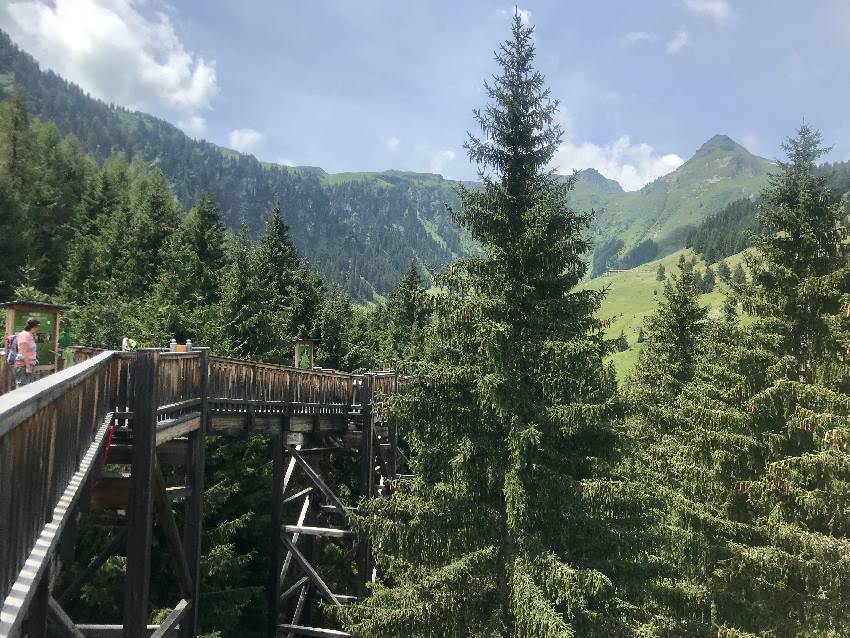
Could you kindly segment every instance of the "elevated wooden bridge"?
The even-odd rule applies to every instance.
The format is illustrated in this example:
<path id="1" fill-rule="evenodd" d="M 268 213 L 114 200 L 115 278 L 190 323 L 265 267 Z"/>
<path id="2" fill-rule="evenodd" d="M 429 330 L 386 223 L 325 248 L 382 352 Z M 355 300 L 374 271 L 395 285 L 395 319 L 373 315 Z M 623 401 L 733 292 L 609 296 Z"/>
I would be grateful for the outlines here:
<path id="1" fill-rule="evenodd" d="M 268 636 L 348 637 L 346 633 L 316 626 L 321 620 L 318 601 L 340 606 L 367 595 L 373 567 L 369 544 L 349 528 L 348 520 L 360 497 L 387 495 L 386 481 L 396 477 L 401 455 L 393 427 L 378 420 L 380 397 L 399 391 L 399 376 L 394 372 L 357 375 L 321 369 L 305 370 L 209 356 L 205 348 L 182 354 L 148 348 L 131 353 L 78 349 L 76 365 L 0 397 L 0 637 L 84 636 L 133 638 L 196 637 L 198 626 L 206 439 L 211 435 L 266 433 L 270 435 L 273 466 L 271 508 Z M 122 624 L 98 624 L 71 618 L 65 610 L 112 555 L 126 554 Z M 82 514 L 95 508 L 121 511 L 126 524 L 73 581 L 60 589 L 62 566 L 73 559 Z M 181 592 L 166 620 L 151 626 L 150 575 L 155 521 L 166 540 L 174 579 Z M 334 592 L 317 567 L 323 542 L 353 542 L 351 555 L 357 557 L 351 591 Z M 325 469 L 332 454 L 353 456 L 359 463 L 359 493 L 352 502 L 344 503 Z M 176 499 L 184 500 L 183 529 L 178 528 L 172 503 Z M 304 488 L 291 494 L 296 483 Z"/>

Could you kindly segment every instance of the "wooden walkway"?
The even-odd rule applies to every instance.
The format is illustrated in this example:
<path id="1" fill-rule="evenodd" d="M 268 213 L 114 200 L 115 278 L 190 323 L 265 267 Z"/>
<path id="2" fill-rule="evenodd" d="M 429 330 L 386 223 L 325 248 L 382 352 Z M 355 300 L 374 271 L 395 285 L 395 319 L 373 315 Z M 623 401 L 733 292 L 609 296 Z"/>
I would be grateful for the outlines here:
<path id="1" fill-rule="evenodd" d="M 402 458 L 393 426 L 379 422 L 373 407 L 384 396 L 400 391 L 397 373 L 351 374 L 326 370 L 303 370 L 210 356 L 205 348 L 182 354 L 146 348 L 132 353 L 78 349 L 76 365 L 0 397 L 0 637 L 82 636 L 136 638 L 197 635 L 206 437 L 263 432 L 270 435 L 274 474 L 271 494 L 273 547 L 268 585 L 268 636 L 348 636 L 343 632 L 314 626 L 322 618 L 317 602 L 340 606 L 367 595 L 374 568 L 368 541 L 349 530 L 348 519 L 357 502 L 343 503 L 326 471 L 329 455 L 344 454 L 359 460 L 359 498 L 387 494 L 386 481 L 395 478 Z M 127 555 L 122 625 L 93 624 L 72 620 L 64 610 L 115 553 Z M 73 556 L 82 511 L 105 509 L 125 513 L 126 524 L 72 583 L 57 591 L 62 562 Z M 149 625 L 151 551 L 155 521 L 166 540 L 180 596 L 161 625 Z M 354 543 L 356 591 L 333 592 L 315 566 L 325 539 Z M 178 528 L 171 503 L 183 499 L 183 530 Z M 130 466 L 130 473 L 106 471 L 115 466 Z"/>

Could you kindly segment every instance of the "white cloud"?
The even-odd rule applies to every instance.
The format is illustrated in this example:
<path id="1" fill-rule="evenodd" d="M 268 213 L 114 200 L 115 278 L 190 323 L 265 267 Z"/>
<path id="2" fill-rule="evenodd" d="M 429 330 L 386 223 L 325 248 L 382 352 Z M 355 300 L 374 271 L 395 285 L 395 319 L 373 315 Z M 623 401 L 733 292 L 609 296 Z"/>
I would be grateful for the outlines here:
<path id="1" fill-rule="evenodd" d="M 644 143 L 632 144 L 629 135 L 623 135 L 611 144 L 601 146 L 588 142 L 579 144 L 565 143 L 559 147 L 553 162 L 559 173 L 568 174 L 575 170 L 594 168 L 610 179 L 618 181 L 625 190 L 636 190 L 657 178 L 674 170 L 683 164 L 683 159 L 674 154 L 659 156 L 650 145 Z"/>
<path id="2" fill-rule="evenodd" d="M 218 92 L 215 65 L 188 51 L 180 40 L 169 17 L 161 11 L 149 11 L 144 16 L 139 8 L 151 6 L 146 0 L 18 0 L 0 3 L 0 26 L 21 46 L 35 55 L 42 63 L 101 99 L 138 109 L 154 101 L 185 110 L 207 107 Z"/>
<path id="3" fill-rule="evenodd" d="M 394 152 L 398 150 L 400 146 L 400 139 L 395 136 L 388 137 L 382 138 L 383 143 L 386 149 L 391 152 Z"/>
<path id="4" fill-rule="evenodd" d="M 177 124 L 179 128 L 189 135 L 192 136 L 201 136 L 206 130 L 206 121 L 204 117 L 197 115 L 191 115 L 184 119 L 179 120 Z"/>
<path id="5" fill-rule="evenodd" d="M 513 19 L 514 16 L 518 14 L 523 25 L 528 26 L 531 22 L 531 11 L 517 7 L 513 7 L 509 9 L 499 9 L 498 12 L 499 15 Z"/>
<path id="6" fill-rule="evenodd" d="M 681 0 L 681 5 L 688 10 L 699 15 L 711 18 L 718 25 L 722 25 L 727 23 L 734 19 L 735 15 L 733 10 L 728 0 Z"/>
<path id="7" fill-rule="evenodd" d="M 442 150 L 432 155 L 430 163 L 430 172 L 437 174 L 444 175 L 446 166 L 451 162 L 453 162 L 456 158 L 456 152 L 449 150 Z"/>
<path id="8" fill-rule="evenodd" d="M 261 144 L 264 138 L 263 134 L 250 128 L 232 130 L 229 134 L 228 139 L 228 145 L 233 149 L 242 153 L 247 153 Z"/>
<path id="9" fill-rule="evenodd" d="M 627 48 L 643 43 L 651 43 L 657 41 L 657 36 L 655 33 L 643 31 L 635 31 L 624 34 L 620 41 L 620 46 Z"/>
<path id="10" fill-rule="evenodd" d="M 283 166 L 291 167 L 295 167 L 296 163 L 292 160 L 288 159 L 277 159 L 276 163 Z"/>
<path id="11" fill-rule="evenodd" d="M 672 55 L 680 53 L 684 47 L 690 44 L 690 33 L 685 29 L 681 29 L 666 43 L 665 48 L 667 54 Z"/>

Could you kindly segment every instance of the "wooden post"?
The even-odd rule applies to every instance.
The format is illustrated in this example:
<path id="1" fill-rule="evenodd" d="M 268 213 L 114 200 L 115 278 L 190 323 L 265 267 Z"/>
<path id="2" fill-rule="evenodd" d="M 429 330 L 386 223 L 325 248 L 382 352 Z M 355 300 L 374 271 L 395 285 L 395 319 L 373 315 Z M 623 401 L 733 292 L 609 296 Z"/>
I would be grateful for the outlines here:
<path id="1" fill-rule="evenodd" d="M 160 351 L 153 349 L 142 349 L 137 352 L 135 375 L 132 460 L 128 510 L 127 564 L 125 583 L 125 599 L 122 638 L 147 638 L 148 633 L 146 629 L 149 612 L 150 564 L 151 555 L 155 442 L 158 400 L 157 373 Z"/>
<path id="2" fill-rule="evenodd" d="M 284 454 L 284 434 L 277 432 L 271 436 L 273 464 L 272 501 L 272 526 L 270 555 L 268 597 L 268 626 L 267 637 L 272 638 L 277 637 L 277 632 L 280 592 L 280 582 L 279 578 L 283 559 L 283 550 L 280 538 L 283 522 L 283 497 L 285 476 L 286 472 Z"/>
<path id="3" fill-rule="evenodd" d="M 48 568 L 42 576 L 29 607 L 27 619 L 25 625 L 25 635 L 29 638 L 46 638 L 47 634 L 47 621 L 48 601 L 50 597 L 50 581 L 52 574 L 52 569 Z"/>
<path id="4" fill-rule="evenodd" d="M 398 442 L 397 429 L 394 422 L 391 420 L 387 423 L 388 433 L 388 443 L 390 444 L 388 462 L 388 478 L 395 481 L 398 468 Z M 398 392 L 398 372 L 396 372 L 393 381 L 392 389 L 394 394 Z"/>
<path id="5" fill-rule="evenodd" d="M 190 603 L 180 623 L 180 638 L 195 638 L 197 631 L 200 596 L 200 571 L 202 540 L 205 469 L 205 442 L 209 416 L 209 348 L 202 348 L 199 363 L 201 367 L 200 384 L 201 408 L 201 423 L 199 428 L 189 434 L 186 461 L 186 485 L 191 488 L 191 495 L 186 499 L 184 513 L 183 547 L 193 584 Z"/>
<path id="6" fill-rule="evenodd" d="M 360 392 L 362 430 L 360 450 L 361 458 L 361 499 L 368 499 L 373 497 L 374 487 L 374 456 L 372 418 L 372 403 L 374 376 L 369 373 L 363 376 Z M 372 569 L 371 544 L 364 533 L 358 544 L 358 568 L 359 576 L 358 583 L 359 595 L 364 598 L 367 594 L 366 583 L 370 581 Z"/>

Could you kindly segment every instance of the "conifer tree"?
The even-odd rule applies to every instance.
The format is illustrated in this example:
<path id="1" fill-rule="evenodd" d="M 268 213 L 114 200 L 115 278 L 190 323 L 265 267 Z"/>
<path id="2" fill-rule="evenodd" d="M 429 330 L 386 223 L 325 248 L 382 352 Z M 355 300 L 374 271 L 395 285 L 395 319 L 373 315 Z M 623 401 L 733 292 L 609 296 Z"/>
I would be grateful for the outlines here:
<path id="1" fill-rule="evenodd" d="M 700 285 L 700 290 L 703 294 L 707 294 L 713 291 L 716 285 L 716 276 L 714 270 L 709 265 L 702 277 Z"/>
<path id="2" fill-rule="evenodd" d="M 732 272 L 729 266 L 725 260 L 721 260 L 718 264 L 717 269 L 717 274 L 721 281 L 728 284 L 731 280 Z"/>
<path id="3" fill-rule="evenodd" d="M 751 431 L 744 401 L 756 375 L 745 335 L 728 304 L 720 322 L 681 323 L 693 350 L 689 356 L 661 347 L 652 329 L 636 373 L 627 385 L 633 413 L 631 427 L 636 439 L 631 462 L 635 479 L 642 479 L 657 495 L 662 506 L 655 529 L 659 536 L 658 561 L 663 565 L 653 603 L 658 609 L 649 634 L 663 636 L 714 636 L 717 632 L 718 609 L 724 598 L 721 569 L 730 556 L 729 544 L 751 534 L 733 478 L 753 477 L 753 459 L 761 450 L 758 433 Z M 651 355 L 684 358 L 688 363 L 673 367 L 678 370 L 688 370 L 687 379 L 668 380 L 667 386 L 674 392 L 658 392 L 653 384 L 663 378 L 670 359 L 657 360 Z M 668 309 L 659 311 L 651 325 L 667 323 L 676 315 Z M 692 287 L 688 305 L 696 304 L 696 294 Z"/>
<path id="4" fill-rule="evenodd" d="M 656 311 L 647 321 L 644 342 L 633 379 L 631 404 L 636 411 L 642 412 L 646 409 L 654 409 L 661 405 L 669 405 L 673 399 L 681 393 L 682 389 L 693 377 L 696 358 L 697 343 L 705 327 L 706 309 L 699 304 L 696 283 L 697 276 L 691 271 L 683 270 L 678 276 L 673 274 L 665 284 L 662 297 Z"/>
<path id="5" fill-rule="evenodd" d="M 666 279 L 666 275 L 665 268 L 663 263 L 660 263 L 656 272 L 656 280 L 659 281 L 663 281 Z"/>
<path id="6" fill-rule="evenodd" d="M 6 135 L 0 156 L 3 168 L 10 178 L 10 185 L 14 193 L 24 193 L 33 184 L 33 177 L 32 173 L 34 168 L 32 160 L 34 141 L 31 128 L 31 116 L 25 93 L 19 86 L 14 86 L 12 93 L 12 98 L 3 110 L 4 128 Z"/>
<path id="7" fill-rule="evenodd" d="M 848 252 L 838 206 L 814 174 L 815 162 L 822 152 L 819 135 L 804 126 L 787 145 L 789 156 L 765 193 L 759 221 L 767 230 L 749 259 L 752 283 L 738 287 L 746 309 L 757 317 L 752 327 L 742 328 L 736 319 L 732 300 L 727 300 L 721 321 L 711 324 L 698 340 L 692 375 L 671 400 L 659 402 L 660 408 L 636 410 L 635 427 L 641 438 L 634 464 L 665 500 L 664 525 L 667 536 L 659 556 L 669 570 L 666 587 L 654 601 L 665 611 L 665 635 L 699 635 L 729 637 L 776 636 L 840 636 L 848 633 L 848 624 L 841 610 L 848 605 L 848 568 L 841 557 L 848 547 L 848 526 L 840 510 L 850 482 L 847 448 L 848 399 L 842 356 L 848 339 L 844 305 L 847 301 Z M 641 367 L 651 369 L 655 362 L 647 356 Z M 640 368 L 637 377 L 653 378 Z"/>
<path id="8" fill-rule="evenodd" d="M 90 183 L 75 216 L 71 244 L 69 248 L 66 262 L 59 285 L 59 293 L 66 302 L 82 303 L 90 296 L 102 270 L 99 256 L 100 252 L 98 239 L 101 231 L 98 217 L 101 217 L 102 205 L 100 196 L 102 191 L 102 177 L 99 173 Z"/>
<path id="9" fill-rule="evenodd" d="M 209 306 L 217 303 L 220 292 L 220 278 L 226 262 L 226 249 L 227 231 L 224 225 L 221 212 L 209 196 L 204 196 L 183 220 L 183 239 L 197 259 L 198 270 L 190 274 L 203 304 Z"/>
<path id="10" fill-rule="evenodd" d="M 747 486 L 748 504 L 757 535 L 733 545 L 733 556 L 723 573 L 726 597 L 718 625 L 724 630 L 781 636 L 838 636 L 850 633 L 850 624 L 844 612 L 850 604 L 850 568 L 846 560 L 850 546 L 850 527 L 846 513 L 846 499 L 850 491 L 850 405 L 845 353 L 850 337 L 846 308 L 850 295 L 850 251 L 841 206 L 815 171 L 817 159 L 825 153 L 820 134 L 804 124 L 783 146 L 788 156 L 766 190 L 758 221 L 770 232 L 755 239 L 756 251 L 747 259 L 752 279 L 743 289 L 746 309 L 758 318 L 752 330 L 764 358 L 764 386 L 752 394 L 748 408 L 752 415 L 750 429 L 761 433 L 767 447 L 759 460 L 759 476 Z"/>
<path id="11" fill-rule="evenodd" d="M 246 358 L 262 357 L 268 346 L 263 337 L 263 309 L 273 300 L 263 295 L 263 289 L 256 275 L 253 262 L 253 252 L 247 236 L 247 229 L 243 223 L 233 243 L 229 260 L 222 279 L 222 286 L 219 317 L 219 327 L 220 337 L 216 340 L 222 344 L 222 350 L 232 356 Z"/>
<path id="12" fill-rule="evenodd" d="M 396 483 L 392 499 L 363 502 L 359 522 L 372 537 L 382 579 L 371 598 L 350 610 L 349 628 L 363 638 L 392 636 L 547 637 L 625 635 L 643 612 L 624 601 L 646 564 L 637 558 L 641 535 L 624 533 L 624 526 L 643 516 L 642 508 L 623 485 L 611 480 L 615 435 L 611 422 L 617 407 L 612 369 L 603 366 L 602 357 L 611 350 L 592 314 L 599 306 L 601 293 L 571 291 L 585 273 L 587 216 L 568 209 L 565 197 L 577 178 L 559 181 L 547 168 L 562 137 L 554 120 L 558 103 L 551 100 L 542 76 L 533 69 L 534 48 L 531 30 L 515 16 L 512 36 L 495 55 L 501 71 L 485 89 L 493 102 L 475 115 L 485 137 L 470 136 L 466 146 L 471 159 L 480 165 L 483 189 L 460 189 L 461 208 L 452 213 L 482 246 L 482 256 L 459 261 L 436 279 L 444 291 L 435 298 L 435 318 L 429 326 L 425 358 L 410 370 L 418 380 L 409 392 L 392 400 L 391 414 L 403 427 L 417 478 Z"/>
<path id="13" fill-rule="evenodd" d="M 740 263 L 737 263 L 735 268 L 733 272 L 731 280 L 733 284 L 740 285 L 745 284 L 747 280 L 745 271 Z"/>
<path id="14" fill-rule="evenodd" d="M 23 216 L 20 207 L 20 203 L 16 194 L 12 189 L 9 174 L 0 171 L 0 210 L 4 211 L 0 219 L 0 236 L 7 238 L 15 237 L 21 228 Z M 25 253 L 22 243 L 15 241 L 7 241 L 0 256 L 0 298 L 9 298 L 16 282 L 18 281 L 18 273 L 25 257 Z"/>
<path id="15" fill-rule="evenodd" d="M 414 359 L 421 353 L 422 345 L 423 331 L 431 313 L 428 296 L 423 286 L 422 278 L 415 262 L 411 262 L 408 270 L 388 297 L 386 303 L 374 313 L 373 322 L 376 330 L 384 336 L 380 349 L 380 358 L 384 361 Z"/>

